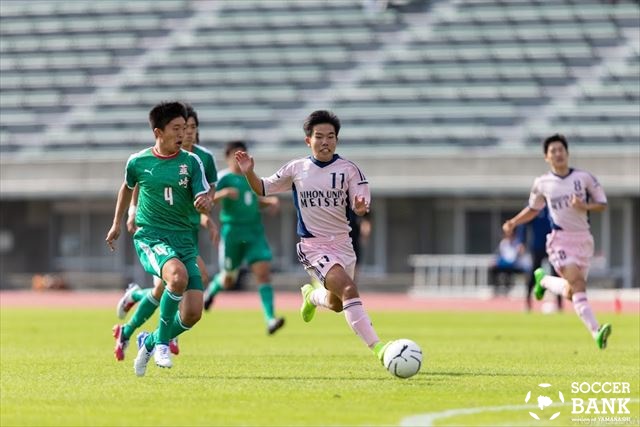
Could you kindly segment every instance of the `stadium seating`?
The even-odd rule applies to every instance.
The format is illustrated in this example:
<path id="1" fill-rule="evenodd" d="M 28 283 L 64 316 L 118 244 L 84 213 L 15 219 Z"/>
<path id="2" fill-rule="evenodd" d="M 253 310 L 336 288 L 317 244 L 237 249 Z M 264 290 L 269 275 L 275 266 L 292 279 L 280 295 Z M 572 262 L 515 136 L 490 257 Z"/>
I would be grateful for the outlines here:
<path id="1" fill-rule="evenodd" d="M 204 138 L 215 144 L 230 138 L 260 136 L 260 142 L 276 146 L 299 143 L 299 123 L 291 123 L 291 111 L 307 110 L 317 95 L 325 107 L 335 110 L 346 124 L 343 136 L 353 144 L 417 144 L 479 146 L 516 143 L 537 143 L 551 129 L 570 134 L 573 142 L 589 144 L 614 143 L 637 144 L 640 140 L 639 107 L 640 50 L 638 43 L 640 8 L 636 2 L 486 0 L 467 2 L 413 0 L 377 13 L 364 9 L 360 0 L 329 2 L 315 0 L 259 1 L 255 0 L 207 2 L 194 0 L 69 2 L 58 0 L 3 2 L 0 16 L 0 151 L 14 151 L 26 148 L 135 147 L 148 145 L 150 134 L 145 119 L 150 106 L 161 100 L 179 98 L 193 103 L 200 113 Z M 501 135 L 520 128 L 523 141 L 505 141 Z M 531 122 L 531 116 L 544 121 L 544 126 Z"/>

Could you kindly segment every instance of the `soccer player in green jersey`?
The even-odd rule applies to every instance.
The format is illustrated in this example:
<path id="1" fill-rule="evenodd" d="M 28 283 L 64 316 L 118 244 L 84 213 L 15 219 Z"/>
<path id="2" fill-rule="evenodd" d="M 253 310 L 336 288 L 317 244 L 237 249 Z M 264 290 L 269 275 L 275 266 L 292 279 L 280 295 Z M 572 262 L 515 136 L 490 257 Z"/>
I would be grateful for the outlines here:
<path id="1" fill-rule="evenodd" d="M 160 300 L 160 317 L 158 328 L 151 334 L 143 332 L 138 335 L 139 350 L 133 366 L 136 375 L 143 376 L 152 354 L 158 367 L 172 368 L 169 346 L 169 340 L 192 327 L 200 319 L 202 312 L 202 278 L 197 264 L 198 248 L 194 239 L 191 217 L 194 206 L 200 213 L 208 214 L 213 204 L 208 195 L 210 187 L 206 180 L 202 162 L 198 156 L 181 149 L 187 117 L 185 105 L 178 102 L 163 102 L 153 107 L 149 114 L 149 121 L 155 137 L 155 145 L 130 156 L 126 165 L 124 182 L 121 186 L 118 194 L 113 223 L 105 239 L 111 250 L 115 250 L 114 242 L 120 235 L 123 216 L 129 205 L 134 187 L 138 184 L 140 193 L 136 217 L 137 230 L 133 237 L 133 242 L 141 264 L 148 273 L 161 277 L 167 286 Z"/>
<path id="2" fill-rule="evenodd" d="M 234 158 L 236 151 L 247 151 L 246 143 L 239 141 L 233 141 L 226 145 L 225 156 L 229 170 L 219 175 L 214 201 L 221 204 L 220 218 L 221 226 L 221 238 L 219 246 L 219 255 L 220 271 L 214 278 L 205 292 L 205 309 L 209 309 L 216 294 L 223 289 L 230 289 L 236 281 L 239 269 L 243 261 L 247 262 L 256 278 L 268 334 L 273 334 L 284 325 L 284 318 L 275 316 L 273 289 L 271 283 L 270 265 L 272 254 L 266 238 L 261 216 L 260 208 L 277 209 L 279 202 L 277 197 L 259 197 L 253 192 Z"/>
<path id="3" fill-rule="evenodd" d="M 123 361 L 130 338 L 136 330 L 150 318 L 156 310 L 164 290 L 164 282 L 157 276 L 153 276 L 153 288 L 141 289 L 137 283 L 131 283 L 118 303 L 116 310 L 118 317 L 123 319 L 136 303 L 140 303 L 127 323 L 123 324 L 116 324 L 113 328 L 113 335 L 115 339 L 114 353 L 116 360 Z M 181 148 L 198 155 L 203 164 L 206 178 L 210 186 L 209 197 L 213 200 L 217 175 L 214 156 L 209 150 L 197 145 L 199 121 L 197 113 L 190 105 L 186 105 L 187 111 L 187 121 Z M 197 246 L 200 226 L 208 230 L 210 239 L 216 244 L 218 239 L 218 228 L 208 215 L 201 214 L 194 207 L 191 216 L 195 241 Z M 136 207 L 138 202 L 139 187 L 136 185 L 128 212 L 127 228 L 133 235 L 137 229 L 135 222 Z M 209 276 L 204 262 L 199 255 L 197 260 L 203 283 L 209 283 Z M 170 340 L 169 347 L 172 354 L 179 355 L 179 347 L 177 337 Z"/>

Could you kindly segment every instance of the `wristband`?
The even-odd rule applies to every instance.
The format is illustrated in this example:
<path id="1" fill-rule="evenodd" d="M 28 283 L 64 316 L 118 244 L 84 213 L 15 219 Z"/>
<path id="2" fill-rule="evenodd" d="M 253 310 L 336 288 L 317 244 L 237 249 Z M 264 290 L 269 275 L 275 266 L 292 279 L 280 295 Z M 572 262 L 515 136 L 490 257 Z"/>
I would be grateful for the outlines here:
<path id="1" fill-rule="evenodd" d="M 131 217 L 135 216 L 137 208 L 137 206 L 135 205 L 130 205 L 128 211 L 128 216 Z"/>

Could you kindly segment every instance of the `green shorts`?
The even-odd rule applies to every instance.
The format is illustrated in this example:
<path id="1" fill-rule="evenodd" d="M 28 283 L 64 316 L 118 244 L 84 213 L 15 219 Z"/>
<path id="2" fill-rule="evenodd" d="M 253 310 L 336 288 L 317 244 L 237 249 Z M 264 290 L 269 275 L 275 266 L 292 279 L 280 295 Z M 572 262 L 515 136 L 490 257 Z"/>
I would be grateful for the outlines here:
<path id="1" fill-rule="evenodd" d="M 228 224 L 223 224 L 221 228 L 221 237 L 219 245 L 219 266 L 221 271 L 231 272 L 237 270 L 241 265 L 243 261 L 250 265 L 262 261 L 272 261 L 272 253 L 268 244 L 263 227 L 250 226 L 252 227 Z"/>
<path id="2" fill-rule="evenodd" d="M 173 258 L 177 258 L 185 265 L 189 279 L 187 289 L 203 290 L 202 278 L 196 261 L 199 254 L 197 244 L 197 240 L 194 242 L 194 233 L 191 231 L 180 232 L 155 229 L 145 227 L 139 228 L 133 237 L 133 243 L 140 261 L 145 271 L 158 277 L 162 277 L 162 268 L 167 261 Z"/>

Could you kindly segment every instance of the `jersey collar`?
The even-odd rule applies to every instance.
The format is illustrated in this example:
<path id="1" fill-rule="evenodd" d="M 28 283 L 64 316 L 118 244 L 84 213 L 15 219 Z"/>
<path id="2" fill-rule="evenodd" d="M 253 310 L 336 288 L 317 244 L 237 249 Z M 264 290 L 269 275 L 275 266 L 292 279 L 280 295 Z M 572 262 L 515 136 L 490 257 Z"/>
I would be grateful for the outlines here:
<path id="1" fill-rule="evenodd" d="M 338 159 L 341 157 L 337 154 L 334 154 L 331 160 L 326 162 L 321 161 L 312 156 L 309 157 L 312 162 L 316 165 L 321 168 L 323 168 L 333 163 Z"/>
<path id="2" fill-rule="evenodd" d="M 575 168 L 569 168 L 568 173 L 565 175 L 564 176 L 553 173 L 555 172 L 550 171 L 551 174 L 559 178 L 563 179 L 569 176 L 573 173 L 574 169 Z"/>
<path id="3" fill-rule="evenodd" d="M 181 150 L 179 150 L 175 153 L 171 155 L 167 156 L 162 155 L 156 151 L 155 147 L 152 147 L 151 149 L 154 156 L 160 159 L 169 159 L 174 158 L 180 154 Z"/>

